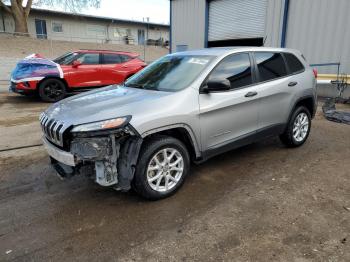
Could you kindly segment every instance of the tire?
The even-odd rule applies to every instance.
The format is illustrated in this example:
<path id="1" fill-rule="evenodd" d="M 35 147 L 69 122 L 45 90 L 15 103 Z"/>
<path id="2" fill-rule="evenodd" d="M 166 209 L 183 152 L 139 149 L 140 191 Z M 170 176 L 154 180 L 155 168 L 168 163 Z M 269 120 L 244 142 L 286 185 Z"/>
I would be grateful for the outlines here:
<path id="1" fill-rule="evenodd" d="M 62 99 L 66 96 L 66 89 L 65 84 L 61 81 L 57 79 L 51 78 L 47 79 L 46 79 L 40 83 L 39 88 L 39 95 L 42 100 L 46 102 L 56 102 Z"/>
<path id="2" fill-rule="evenodd" d="M 147 199 L 152 200 L 159 200 L 173 195 L 183 184 L 187 175 L 188 175 L 190 168 L 190 159 L 189 154 L 184 144 L 180 141 L 172 137 L 164 136 L 157 136 L 145 142 L 140 152 L 138 161 L 135 172 L 135 176 L 133 182 L 133 188 L 138 194 Z M 168 162 L 164 160 L 164 153 L 165 151 L 168 157 L 172 157 Z M 168 180 L 168 190 L 166 186 L 166 180 Z M 149 181 L 153 178 L 153 181 Z M 157 162 L 155 158 L 159 161 Z"/>
<path id="3" fill-rule="evenodd" d="M 286 129 L 284 133 L 280 135 L 280 139 L 285 146 L 290 147 L 298 147 L 304 144 L 308 137 L 311 129 L 311 116 L 309 111 L 306 107 L 302 106 L 298 106 L 293 112 Z"/>

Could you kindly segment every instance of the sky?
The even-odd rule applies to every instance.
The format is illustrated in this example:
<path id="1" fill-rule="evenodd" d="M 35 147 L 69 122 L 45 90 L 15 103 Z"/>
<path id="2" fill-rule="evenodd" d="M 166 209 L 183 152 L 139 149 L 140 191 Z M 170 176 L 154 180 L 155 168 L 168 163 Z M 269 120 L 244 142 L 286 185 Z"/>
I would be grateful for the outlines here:
<path id="1" fill-rule="evenodd" d="M 101 0 L 100 8 L 96 9 L 92 8 L 82 10 L 81 13 L 99 16 L 104 16 L 131 20 L 135 20 L 142 21 L 144 17 L 149 17 L 150 21 L 156 23 L 169 24 L 170 0 Z"/>

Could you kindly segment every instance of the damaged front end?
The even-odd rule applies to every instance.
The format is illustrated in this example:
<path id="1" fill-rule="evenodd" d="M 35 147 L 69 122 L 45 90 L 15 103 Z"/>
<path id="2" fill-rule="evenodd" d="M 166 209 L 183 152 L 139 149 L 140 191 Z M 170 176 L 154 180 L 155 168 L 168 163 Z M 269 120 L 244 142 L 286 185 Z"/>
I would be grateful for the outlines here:
<path id="1" fill-rule="evenodd" d="M 51 157 L 51 161 L 52 165 L 60 176 L 64 178 L 72 177 L 76 174 L 84 174 L 94 178 L 95 182 L 103 186 L 112 186 L 118 190 L 126 191 L 130 189 L 141 145 L 143 140 L 134 128 L 127 123 L 115 128 L 107 128 L 104 130 L 84 130 L 87 128 L 74 128 L 69 131 L 69 142 L 66 149 L 67 153 L 71 155 L 73 159 L 69 162 L 61 160 L 64 153 L 56 153 L 63 150 L 57 148 L 56 152 L 52 152 L 54 145 L 46 140 L 46 143 L 50 143 L 51 149 L 46 146 Z M 74 164 L 70 164 L 73 160 Z"/>

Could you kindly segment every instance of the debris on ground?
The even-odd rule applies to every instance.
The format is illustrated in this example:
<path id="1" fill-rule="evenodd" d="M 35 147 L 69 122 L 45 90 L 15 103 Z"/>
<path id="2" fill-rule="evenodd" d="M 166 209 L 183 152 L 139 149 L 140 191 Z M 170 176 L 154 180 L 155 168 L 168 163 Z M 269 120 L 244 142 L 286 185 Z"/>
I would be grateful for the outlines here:
<path id="1" fill-rule="evenodd" d="M 335 101 L 335 99 L 331 98 L 332 99 L 327 99 L 322 107 L 323 113 L 326 119 L 330 120 L 335 122 L 349 124 L 350 126 L 350 112 L 336 110 Z"/>

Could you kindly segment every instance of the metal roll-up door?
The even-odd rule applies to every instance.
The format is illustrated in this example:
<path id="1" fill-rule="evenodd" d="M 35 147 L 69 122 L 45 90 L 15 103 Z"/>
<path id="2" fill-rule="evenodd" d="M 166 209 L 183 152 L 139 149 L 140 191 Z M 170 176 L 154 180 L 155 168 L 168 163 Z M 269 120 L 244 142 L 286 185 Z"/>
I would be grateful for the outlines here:
<path id="1" fill-rule="evenodd" d="M 267 0 L 217 0 L 209 2 L 209 24 L 208 41 L 216 41 L 232 39 L 255 38 L 265 37 L 265 26 L 267 7 Z"/>

